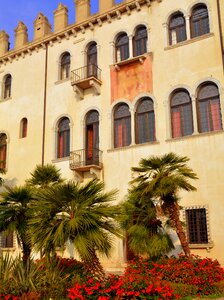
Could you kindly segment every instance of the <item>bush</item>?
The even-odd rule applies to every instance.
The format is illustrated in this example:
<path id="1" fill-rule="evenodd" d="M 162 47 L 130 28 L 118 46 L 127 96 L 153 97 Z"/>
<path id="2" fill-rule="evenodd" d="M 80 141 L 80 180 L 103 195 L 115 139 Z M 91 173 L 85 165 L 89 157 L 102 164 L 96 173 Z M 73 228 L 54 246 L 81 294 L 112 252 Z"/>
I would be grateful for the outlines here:
<path id="1" fill-rule="evenodd" d="M 133 274 L 143 274 L 146 276 L 156 277 L 161 280 L 170 281 L 168 282 L 197 286 L 197 290 L 196 294 L 207 295 L 218 292 L 214 283 L 219 282 L 224 279 L 224 269 L 220 265 L 217 260 L 213 260 L 209 258 L 202 258 L 198 256 L 193 255 L 189 257 L 184 255 L 180 255 L 179 257 L 162 258 L 155 262 L 148 260 L 139 259 L 135 261 L 130 262 L 124 274 L 132 273 Z"/>
<path id="2" fill-rule="evenodd" d="M 167 300 L 175 298 L 173 290 L 169 284 L 165 282 L 159 280 L 146 277 L 141 275 L 127 276 L 120 276 L 110 275 L 105 282 L 101 282 L 96 279 L 90 278 L 86 283 L 80 284 L 76 284 L 68 290 L 68 296 L 70 300 L 79 299 L 83 300 L 92 299 L 96 300 L 123 299 L 167 299 Z"/>

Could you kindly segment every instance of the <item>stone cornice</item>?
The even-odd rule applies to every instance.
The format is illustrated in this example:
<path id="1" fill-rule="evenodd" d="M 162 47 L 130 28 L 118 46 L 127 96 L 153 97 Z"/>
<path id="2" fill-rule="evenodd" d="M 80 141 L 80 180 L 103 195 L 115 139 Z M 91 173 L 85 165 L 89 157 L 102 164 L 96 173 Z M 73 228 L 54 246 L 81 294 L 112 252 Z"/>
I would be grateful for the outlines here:
<path id="1" fill-rule="evenodd" d="M 23 58 L 27 55 L 32 55 L 33 52 L 39 52 L 40 49 L 45 49 L 47 44 L 50 46 L 53 46 L 55 42 L 59 43 L 64 39 L 69 39 L 72 37 L 76 38 L 78 33 L 82 33 L 84 34 L 87 29 L 94 30 L 95 26 L 102 26 L 104 22 L 110 23 L 116 20 L 121 18 L 124 14 L 130 15 L 134 9 L 135 10 L 140 11 L 142 6 L 146 5 L 150 6 L 152 1 L 162 2 L 162 0 L 133 0 L 128 2 L 115 5 L 112 9 L 102 14 L 98 13 L 91 15 L 88 19 L 83 22 L 77 24 L 73 24 L 68 26 L 64 29 L 55 33 L 53 33 L 45 37 L 35 41 L 32 41 L 25 45 L 25 46 L 18 49 L 13 49 L 9 51 L 4 55 L 0 57 L 0 66 L 9 62 L 10 64 L 14 59 L 18 60 L 21 56 Z"/>

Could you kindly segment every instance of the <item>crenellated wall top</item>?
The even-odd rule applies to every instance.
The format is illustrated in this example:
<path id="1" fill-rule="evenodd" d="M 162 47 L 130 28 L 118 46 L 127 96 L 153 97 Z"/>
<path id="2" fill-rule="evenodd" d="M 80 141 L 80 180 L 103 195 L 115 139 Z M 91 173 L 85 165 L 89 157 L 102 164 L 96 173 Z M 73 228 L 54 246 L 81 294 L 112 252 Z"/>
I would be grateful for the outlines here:
<path id="1" fill-rule="evenodd" d="M 76 7 L 76 23 L 68 25 L 68 11 L 67 7 L 60 3 L 54 13 L 54 32 L 46 16 L 41 13 L 39 13 L 34 23 L 34 37 L 32 41 L 28 42 L 27 27 L 21 20 L 15 30 L 15 44 L 14 49 L 9 50 L 9 37 L 4 30 L 0 31 L 0 64 L 5 64 L 28 54 L 31 55 L 33 51 L 38 51 L 42 48 L 46 48 L 46 44 L 53 46 L 55 42 L 61 42 L 62 39 L 68 39 L 71 37 L 76 37 L 79 32 L 85 33 L 87 29 L 93 30 L 97 26 L 102 26 L 104 22 L 110 23 L 121 18 L 124 14 L 129 15 L 131 11 L 135 10 L 139 11 L 143 5 L 150 6 L 153 1 L 161 2 L 163 0 L 124 0 L 118 4 L 114 4 L 114 0 L 99 0 L 99 7 L 100 9 L 98 13 L 91 15 L 89 11 L 90 0 L 84 0 L 80 1 L 74 0 Z"/>

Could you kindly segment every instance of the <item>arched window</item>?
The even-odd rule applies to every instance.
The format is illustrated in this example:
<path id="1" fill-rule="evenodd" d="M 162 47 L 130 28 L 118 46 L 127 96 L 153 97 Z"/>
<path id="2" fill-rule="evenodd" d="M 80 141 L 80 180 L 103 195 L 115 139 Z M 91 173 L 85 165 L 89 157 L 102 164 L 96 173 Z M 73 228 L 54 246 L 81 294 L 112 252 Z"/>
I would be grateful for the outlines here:
<path id="1" fill-rule="evenodd" d="M 154 111 L 153 102 L 150 98 L 146 97 L 141 99 L 140 99 L 136 112 L 136 119 L 135 117 L 136 123 L 136 143 L 139 144 L 147 142 L 155 141 L 155 116 Z"/>
<path id="2" fill-rule="evenodd" d="M 6 167 L 6 163 L 7 147 L 7 138 L 6 134 L 2 134 L 4 133 L 0 134 L 0 169 L 5 169 Z"/>
<path id="3" fill-rule="evenodd" d="M 197 100 L 198 118 L 198 122 L 199 132 L 206 132 L 220 130 L 222 129 L 222 121 L 220 104 L 220 100 L 218 88 L 214 83 L 209 82 L 201 85 L 198 90 Z"/>
<path id="4" fill-rule="evenodd" d="M 6 75 L 4 80 L 3 87 L 3 99 L 7 99 L 11 97 L 11 90 L 12 78 L 10 74 Z"/>
<path id="5" fill-rule="evenodd" d="M 60 64 L 60 80 L 62 80 L 70 77 L 70 54 L 67 52 L 66 52 L 62 54 Z"/>
<path id="6" fill-rule="evenodd" d="M 189 93 L 185 90 L 178 90 L 172 93 L 170 106 L 171 104 L 171 117 L 172 133 L 172 137 L 175 138 L 190 135 L 193 133 L 193 123 L 192 108 L 192 104 L 191 99 Z"/>
<path id="7" fill-rule="evenodd" d="M 87 114 L 86 119 L 86 163 L 89 164 L 98 164 L 99 160 L 99 114 L 96 110 L 92 110 Z"/>
<path id="8" fill-rule="evenodd" d="M 126 33 L 121 33 L 117 38 L 115 44 L 116 58 L 116 62 L 119 62 L 125 60 L 129 58 L 129 39 Z"/>
<path id="9" fill-rule="evenodd" d="M 191 36 L 192 38 L 206 34 L 210 32 L 209 22 L 208 11 L 206 5 L 202 4 L 198 4 L 193 8 L 190 20 L 191 28 Z"/>
<path id="10" fill-rule="evenodd" d="M 143 54 L 147 52 L 147 30 L 145 26 L 139 26 L 136 30 L 133 40 L 133 55 L 136 56 Z"/>
<path id="11" fill-rule="evenodd" d="M 114 114 L 114 148 L 127 146 L 131 144 L 131 116 L 129 110 L 129 108 L 127 104 L 122 103 L 118 105 L 115 109 Z"/>
<path id="12" fill-rule="evenodd" d="M 95 76 L 97 79 L 97 48 L 97 44 L 94 42 L 90 44 L 87 50 L 87 76 Z"/>
<path id="13" fill-rule="evenodd" d="M 66 117 L 65 117 L 59 120 L 58 127 L 57 144 L 57 158 L 59 158 L 68 157 L 70 154 L 70 122 L 68 118 Z"/>
<path id="14" fill-rule="evenodd" d="M 27 136 L 27 129 L 28 123 L 27 118 L 23 118 L 21 121 L 20 128 L 20 137 L 23 138 Z"/>
<path id="15" fill-rule="evenodd" d="M 187 39 L 186 32 L 186 28 L 185 19 L 182 13 L 178 12 L 179 13 L 175 13 L 171 18 L 169 24 L 169 41 L 170 45 L 174 45 L 175 44 L 183 41 Z"/>

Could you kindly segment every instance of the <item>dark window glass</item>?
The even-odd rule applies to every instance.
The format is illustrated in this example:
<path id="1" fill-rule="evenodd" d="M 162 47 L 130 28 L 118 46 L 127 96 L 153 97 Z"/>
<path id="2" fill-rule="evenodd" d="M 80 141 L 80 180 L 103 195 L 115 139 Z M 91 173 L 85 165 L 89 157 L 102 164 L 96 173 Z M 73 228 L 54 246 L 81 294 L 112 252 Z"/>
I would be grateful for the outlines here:
<path id="1" fill-rule="evenodd" d="M 1 232 L 0 235 L 1 242 L 0 247 L 3 248 L 13 248 L 13 234 L 10 234 L 6 235 L 5 232 Z"/>
<path id="2" fill-rule="evenodd" d="M 152 141 L 155 141 L 155 118 L 153 105 L 153 101 L 149 98 L 145 98 L 141 99 L 138 105 L 136 113 L 136 143 L 139 144 Z"/>
<path id="3" fill-rule="evenodd" d="M 23 138 L 27 136 L 27 130 L 28 122 L 26 118 L 23 118 L 21 122 L 21 138 Z"/>
<path id="4" fill-rule="evenodd" d="M 187 91 L 183 90 L 179 90 L 175 92 L 174 92 L 171 98 L 171 118 L 172 136 L 173 138 L 185 136 L 190 135 L 193 133 L 193 124 L 192 107 L 192 103 L 189 95 Z"/>
<path id="5" fill-rule="evenodd" d="M 170 45 L 174 45 L 175 44 L 183 41 L 187 39 L 186 32 L 186 28 L 185 19 L 183 15 L 184 14 L 178 13 L 171 17 L 169 24 L 169 39 Z"/>
<path id="6" fill-rule="evenodd" d="M 116 52 L 116 60 L 117 62 L 125 60 L 129 58 L 129 39 L 126 33 L 123 33 L 118 36 L 115 44 Z"/>
<path id="7" fill-rule="evenodd" d="M 206 132 L 220 130 L 222 129 L 222 121 L 220 103 L 219 91 L 216 85 L 212 83 L 207 83 L 205 84 L 204 84 L 199 88 L 197 100 L 198 116 L 198 122 L 199 132 Z"/>
<path id="8" fill-rule="evenodd" d="M 133 39 L 133 55 L 136 56 L 143 54 L 147 52 L 147 31 L 145 26 L 141 26 L 137 28 L 135 35 Z"/>
<path id="9" fill-rule="evenodd" d="M 1 134 L 0 137 L 0 169 L 5 169 L 6 167 L 6 161 L 7 145 L 7 138 L 6 134 Z"/>
<path id="10" fill-rule="evenodd" d="M 198 5 L 194 8 L 193 8 L 191 17 L 190 21 L 191 25 L 191 36 L 192 38 L 206 34 L 210 32 L 209 21 L 208 12 L 207 7 L 203 4 L 199 5 Z"/>
<path id="11" fill-rule="evenodd" d="M 186 210 L 186 214 L 187 226 L 189 243 L 192 244 L 201 244 L 208 243 L 207 225 L 206 216 L 206 210 L 205 208 L 201 208 L 199 209 L 188 209 Z"/>
<path id="12" fill-rule="evenodd" d="M 60 68 L 61 66 L 60 79 L 62 80 L 68 78 L 69 78 L 70 74 L 70 54 L 67 52 L 66 52 L 62 55 L 61 60 L 61 64 Z"/>
<path id="13" fill-rule="evenodd" d="M 11 87 L 12 79 L 11 75 L 7 75 L 5 78 L 4 85 L 4 91 L 3 98 L 6 99 L 11 97 Z"/>
<path id="14" fill-rule="evenodd" d="M 70 123 L 68 118 L 64 118 L 60 120 L 58 126 L 58 145 L 57 156 L 58 158 L 67 157 L 70 155 Z"/>
<path id="15" fill-rule="evenodd" d="M 86 164 L 97 164 L 98 166 L 99 160 L 99 114 L 97 111 L 93 110 L 87 114 L 86 121 Z"/>
<path id="16" fill-rule="evenodd" d="M 116 107 L 114 114 L 114 148 L 127 146 L 131 144 L 131 116 L 130 114 L 128 105 L 124 104 L 121 104 Z"/>
<path id="17" fill-rule="evenodd" d="M 97 44 L 95 43 L 91 43 L 88 48 L 87 53 L 87 76 L 93 76 L 97 77 Z"/>

